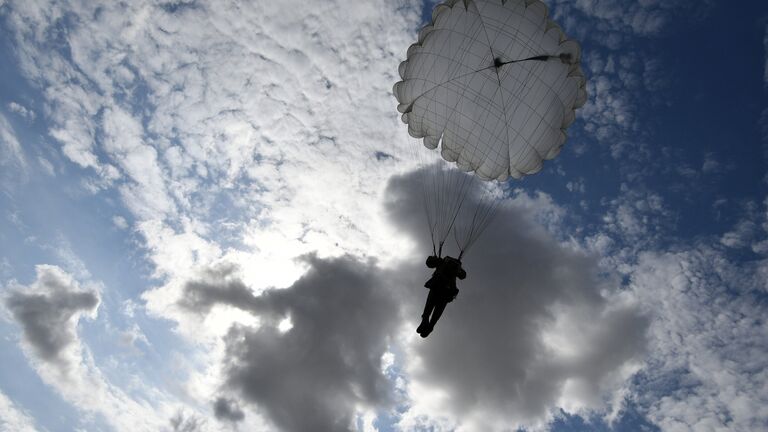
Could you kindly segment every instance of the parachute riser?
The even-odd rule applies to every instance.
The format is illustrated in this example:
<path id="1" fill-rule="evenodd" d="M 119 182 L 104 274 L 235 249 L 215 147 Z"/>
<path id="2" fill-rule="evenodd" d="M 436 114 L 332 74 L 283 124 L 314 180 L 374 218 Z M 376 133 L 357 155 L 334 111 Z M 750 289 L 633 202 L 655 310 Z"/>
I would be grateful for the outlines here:
<path id="1" fill-rule="evenodd" d="M 497 57 L 494 60 L 494 64 L 493 66 L 497 69 L 505 65 L 510 64 L 528 61 L 547 61 L 553 59 L 559 59 L 562 63 L 567 64 L 572 64 L 572 55 L 568 53 L 563 53 L 559 55 L 540 55 L 522 59 L 506 61 L 502 61 L 501 58 Z"/>

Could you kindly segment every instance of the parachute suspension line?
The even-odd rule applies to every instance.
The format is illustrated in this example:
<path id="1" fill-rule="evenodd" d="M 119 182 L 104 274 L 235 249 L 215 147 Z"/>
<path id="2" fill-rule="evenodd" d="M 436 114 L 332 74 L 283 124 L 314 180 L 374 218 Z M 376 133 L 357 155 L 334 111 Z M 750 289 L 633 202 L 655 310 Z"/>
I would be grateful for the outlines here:
<path id="1" fill-rule="evenodd" d="M 453 231 L 455 239 L 463 255 L 464 249 L 456 236 L 457 231 L 454 227 L 459 214 L 467 197 L 471 180 L 468 175 L 461 173 L 448 173 L 446 178 L 441 176 L 443 186 L 438 194 L 440 203 L 440 212 L 441 216 L 439 224 L 438 233 L 440 252 L 448 235 Z M 502 86 L 498 74 L 500 59 L 496 58 L 491 47 L 491 53 L 494 58 L 494 65 L 490 66 L 453 78 L 430 89 L 413 99 L 414 102 L 419 98 L 444 85 L 469 75 L 488 69 L 497 68 L 496 74 L 499 85 L 497 93 Z M 469 86 L 464 86 L 450 112 L 448 112 L 450 104 L 442 104 L 446 111 L 444 117 L 446 124 L 450 124 L 453 118 L 457 114 L 459 105 L 466 96 Z M 470 239 L 476 228 L 479 211 L 483 208 L 485 199 L 478 202 L 468 235 Z M 482 29 L 490 47 L 490 40 L 484 24 L 481 19 Z M 449 200 L 444 194 L 452 191 L 453 200 Z M 476 13 L 480 16 L 479 9 Z M 465 244 L 470 241 L 466 239 Z M 487 117 L 484 122 L 488 121 Z"/>
<path id="2" fill-rule="evenodd" d="M 464 234 L 460 240 L 459 229 L 454 229 L 454 238 L 460 250 L 460 256 L 465 255 L 489 225 L 494 218 L 501 201 L 492 194 L 490 190 L 486 189 L 481 198 L 476 205 L 472 220 L 468 227 L 463 228 Z"/>
<path id="3" fill-rule="evenodd" d="M 439 163 L 433 164 L 433 187 L 436 204 L 434 208 L 436 212 L 436 239 L 439 247 L 437 256 L 441 256 L 443 246 L 452 228 L 459 213 L 467 193 L 468 176 L 456 172 L 451 169 L 445 169 L 446 161 L 442 158 L 438 158 Z M 443 117 L 449 123 L 457 112 L 458 107 L 468 91 L 468 86 L 463 86 L 461 93 L 453 104 L 442 104 L 444 108 Z M 443 85 L 488 68 L 487 67 L 474 72 L 461 75 L 436 86 L 421 95 L 423 95 Z M 443 142 L 445 130 L 440 138 L 440 152 L 445 144 Z M 437 107 L 434 108 L 433 115 L 438 116 Z"/>
<path id="4" fill-rule="evenodd" d="M 445 161 L 441 159 L 439 163 L 430 164 L 432 173 L 432 195 L 426 191 L 426 182 L 422 182 L 425 197 L 432 196 L 425 201 L 425 207 L 429 207 L 435 211 L 434 216 L 429 208 L 426 210 L 434 252 L 437 244 L 437 255 L 441 256 L 444 243 L 451 231 L 456 234 L 454 227 L 456 221 L 466 199 L 471 181 L 466 174 L 444 169 Z M 484 197 L 476 208 L 471 225 L 464 241 L 460 242 L 455 238 L 459 247 L 463 250 L 479 236 L 491 215 L 495 213 L 495 205 L 486 205 Z M 544 61 L 555 56 L 541 55 L 528 58 L 503 62 L 498 58 L 494 58 L 494 64 L 450 79 L 427 90 L 413 99 L 412 104 L 421 97 L 437 89 L 460 79 L 485 70 L 495 68 L 500 92 L 501 86 L 498 70 L 502 65 L 533 60 Z M 446 123 L 450 123 L 457 111 L 458 106 L 464 98 L 469 87 L 464 86 L 453 107 L 444 103 Z M 506 102 L 502 91 L 502 109 L 507 124 Z M 483 29 L 487 40 L 488 35 L 483 22 Z M 422 166 L 426 164 L 421 152 Z M 507 142 L 509 142 L 508 130 L 504 129 L 507 136 Z M 417 143 L 424 151 L 426 147 Z M 517 89 L 521 93 L 524 87 Z"/>
<path id="5" fill-rule="evenodd" d="M 437 229 L 439 222 L 439 209 L 437 205 L 437 197 L 435 193 L 435 183 L 434 173 L 430 175 L 423 169 L 421 170 L 423 179 L 421 183 L 426 197 L 425 201 L 426 211 L 429 216 L 430 230 L 431 239 L 433 250 L 433 254 L 437 256 L 436 249 L 437 240 L 438 236 Z M 427 162 L 424 148 L 421 144 L 417 142 L 416 145 L 421 147 L 418 150 L 422 159 L 422 167 L 426 167 Z M 432 186 L 431 190 L 427 190 L 428 181 L 432 182 Z M 432 214 L 433 210 L 436 214 Z"/>
<path id="6" fill-rule="evenodd" d="M 427 182 L 427 175 L 423 169 L 417 169 L 419 173 L 420 179 L 419 183 L 422 194 L 422 204 L 431 238 L 433 254 L 436 254 L 436 246 L 435 223 L 430 204 L 433 198 L 429 190 Z M 406 145 L 411 155 L 411 159 L 418 162 L 417 168 L 421 168 L 426 166 L 426 158 L 420 148 L 421 145 L 413 140 L 406 127 L 405 133 Z"/>
<path id="7" fill-rule="evenodd" d="M 497 214 L 507 192 L 501 183 L 484 183 L 480 192 L 477 177 L 492 178 L 530 174 L 541 167 L 541 162 L 563 143 L 555 128 L 560 121 L 565 128 L 568 119 L 587 99 L 584 74 L 579 65 L 579 43 L 571 40 L 555 25 L 530 26 L 518 12 L 503 0 L 501 8 L 490 9 L 498 0 L 464 0 L 464 8 L 434 10 L 433 14 L 447 19 L 435 19 L 430 39 L 433 43 L 418 42 L 398 71 L 402 80 L 395 84 L 394 92 L 411 136 L 424 139 L 427 146 L 420 145 L 423 155 L 421 167 L 423 202 L 435 254 L 442 255 L 451 232 L 459 249 L 458 258 L 465 257 Z M 422 151 L 429 147 L 439 147 L 435 153 Z M 553 40 L 559 40 L 557 47 L 552 47 Z M 434 163 L 432 156 L 438 156 L 439 163 Z M 503 47 L 499 40 L 509 40 Z M 468 176 L 458 170 L 472 172 Z"/>
<path id="8" fill-rule="evenodd" d="M 454 225 L 466 199 L 469 189 L 469 185 L 471 184 L 471 180 L 469 180 L 469 176 L 464 173 L 454 173 L 454 177 L 461 177 L 460 185 L 458 180 L 456 180 L 456 188 L 458 188 L 458 193 L 455 195 L 456 197 L 457 204 L 450 223 L 446 228 L 442 241 L 443 243 L 454 226 Z"/>
<path id="9" fill-rule="evenodd" d="M 487 201 L 477 207 L 475 214 L 473 217 L 472 225 L 468 233 L 464 242 L 460 246 L 460 250 L 462 251 L 462 255 L 468 251 L 480 237 L 490 223 L 494 218 L 498 210 L 501 200 L 492 198 L 491 196 L 489 205 Z"/>

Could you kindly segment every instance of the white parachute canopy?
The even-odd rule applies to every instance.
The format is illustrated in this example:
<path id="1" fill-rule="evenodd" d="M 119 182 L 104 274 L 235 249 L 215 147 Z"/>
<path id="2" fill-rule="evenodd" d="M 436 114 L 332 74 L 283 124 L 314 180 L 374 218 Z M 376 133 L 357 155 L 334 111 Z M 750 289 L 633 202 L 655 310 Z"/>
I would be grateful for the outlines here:
<path id="1" fill-rule="evenodd" d="M 575 120 L 575 111 L 586 102 L 585 78 L 580 67 L 580 48 L 577 42 L 567 39 L 560 27 L 548 18 L 548 8 L 540 0 L 449 0 L 435 7 L 431 23 L 420 31 L 418 42 L 408 49 L 407 58 L 398 68 L 402 80 L 394 85 L 394 93 L 399 103 L 398 108 L 411 136 L 423 139 L 424 146 L 431 149 L 439 147 L 442 157 L 464 171 L 472 171 L 483 180 L 517 178 L 540 171 L 543 160 L 555 158 L 566 140 L 566 129 Z"/>
<path id="2" fill-rule="evenodd" d="M 504 181 L 510 177 L 519 178 L 539 171 L 544 160 L 555 158 L 566 141 L 566 129 L 575 121 L 575 110 L 583 105 L 587 99 L 585 78 L 580 66 L 581 51 L 578 42 L 567 39 L 560 27 L 548 18 L 548 8 L 540 0 L 449 0 L 435 7 L 431 22 L 420 31 L 418 41 L 408 49 L 407 58 L 399 67 L 400 81 L 395 84 L 394 93 L 399 103 L 398 108 L 411 136 L 423 140 L 423 151 L 438 149 L 442 158 L 467 173 L 451 172 L 438 164 L 431 164 L 431 171 L 422 169 L 425 209 L 432 239 L 433 253 L 440 255 L 447 237 L 452 230 L 462 256 L 477 239 L 494 216 L 499 200 L 490 183 L 480 197 L 467 197 L 468 192 L 479 188 L 470 186 L 476 179 Z"/>

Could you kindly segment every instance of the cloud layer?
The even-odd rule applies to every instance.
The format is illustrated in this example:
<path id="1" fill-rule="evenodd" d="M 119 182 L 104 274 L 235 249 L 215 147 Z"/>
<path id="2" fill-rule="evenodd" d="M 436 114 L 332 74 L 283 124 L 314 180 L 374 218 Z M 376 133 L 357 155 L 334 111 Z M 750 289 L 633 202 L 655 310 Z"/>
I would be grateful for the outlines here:
<path id="1" fill-rule="evenodd" d="M 558 406 L 572 412 L 608 409 L 606 402 L 639 365 L 645 352 L 645 331 L 649 324 L 636 305 L 616 292 L 615 280 L 602 278 L 595 258 L 560 244 L 535 221 L 536 213 L 552 212 L 546 199 L 529 201 L 527 197 L 517 202 L 513 199 L 499 211 L 494 222 L 465 260 L 468 278 L 460 283 L 461 294 L 446 310 L 434 333 L 426 341 L 414 340 L 409 346 L 407 365 L 414 389 L 414 414 L 451 418 L 461 430 L 501 430 L 511 424 L 539 427 L 545 426 Z M 415 223 L 422 207 L 418 173 L 392 181 L 389 210 L 397 223 L 417 238 L 423 237 L 422 223 Z M 411 317 L 418 318 L 426 293 L 420 282 L 408 291 L 410 300 L 405 306 Z M 419 268 L 411 270 L 425 278 L 429 273 Z M 436 391 L 443 395 L 433 400 L 425 396 Z M 481 196 L 476 189 L 472 196 Z"/>
<path id="2" fill-rule="evenodd" d="M 369 410 L 383 414 L 395 407 L 395 383 L 388 379 L 382 360 L 389 350 L 405 353 L 395 363 L 407 373 L 409 410 L 400 421 L 406 431 L 422 421 L 436 426 L 446 419 L 460 430 L 503 430 L 509 423 L 543 428 L 561 406 L 570 412 L 607 411 L 615 393 L 620 392 L 644 355 L 647 321 L 635 304 L 616 293 L 611 280 L 600 278 L 596 259 L 562 245 L 534 222 L 534 211 L 513 203 L 499 213 L 497 222 L 465 262 L 470 277 L 461 284 L 462 294 L 447 310 L 435 333 L 425 340 L 413 336 L 426 293 L 421 286 L 428 275 L 421 256 L 390 268 L 348 257 L 329 260 L 307 256 L 308 272 L 289 288 L 266 290 L 258 296 L 236 276 L 237 269 L 227 265 L 208 271 L 205 278 L 187 282 L 180 306 L 189 313 L 207 315 L 222 307 L 244 310 L 257 317 L 258 325 L 233 324 L 224 337 L 226 351 L 221 363 L 226 386 L 271 420 L 280 430 L 352 430 L 354 420 Z M 388 190 L 387 211 L 395 224 L 411 237 L 423 239 L 420 173 L 393 180 Z M 444 393 L 442 398 L 431 397 L 436 390 Z M 480 196 L 480 188 L 470 194 Z"/>
<path id="3" fill-rule="evenodd" d="M 393 287 L 388 285 L 382 272 L 370 263 L 360 262 L 348 257 L 325 261 L 311 256 L 306 258 L 310 270 L 291 287 L 267 291 L 258 297 L 237 279 L 228 283 L 191 282 L 186 285 L 186 307 L 196 312 L 205 312 L 217 305 L 226 305 L 249 311 L 260 319 L 261 326 L 251 327 L 237 324 L 231 327 L 225 337 L 226 353 L 223 366 L 225 385 L 264 412 L 280 430 L 291 431 L 317 430 L 322 431 L 354 430 L 355 413 L 369 409 L 386 409 L 391 399 L 390 385 L 383 373 L 381 363 L 400 318 Z M 232 409 L 217 401 L 223 417 L 230 418 Z M 290 329 L 284 330 L 279 324 L 286 319 L 290 321 Z"/>
<path id="4" fill-rule="evenodd" d="M 22 328 L 23 341 L 33 354 L 42 361 L 55 367 L 64 376 L 69 375 L 71 369 L 76 367 L 79 362 L 80 343 L 76 333 L 77 324 L 81 316 L 94 316 L 99 303 L 99 297 L 94 291 L 81 290 L 70 276 L 57 267 L 51 266 L 37 266 L 37 280 L 30 289 L 13 291 L 5 300 L 5 305 Z"/>
<path id="5" fill-rule="evenodd" d="M 152 267 L 148 290 L 131 304 L 168 324 L 189 348 L 172 389 L 110 383 L 78 330 L 101 306 L 99 291 L 55 266 L 39 266 L 35 282 L 15 285 L 4 303 L 21 332 L 20 342 L 41 379 L 90 418 L 94 412 L 116 430 L 208 430 L 238 428 L 290 430 L 372 430 L 375 416 L 388 413 L 402 430 L 506 430 L 510 424 L 545 429 L 558 410 L 615 419 L 629 398 L 664 429 L 759 429 L 767 420 L 764 320 L 765 261 L 735 265 L 728 254 L 750 250 L 764 260 L 764 205 L 724 235 L 668 246 L 676 218 L 662 194 L 636 185 L 654 166 L 642 123 L 638 101 L 665 89 L 664 65 L 641 54 L 625 55 L 628 38 L 659 36 L 680 16 L 707 7 L 710 2 L 585 0 L 553 2 L 568 33 L 603 46 L 584 55 L 590 72 L 589 103 L 579 114 L 584 131 L 604 145 L 623 173 L 617 196 L 605 197 L 589 238 L 564 221 L 574 209 L 558 206 L 548 194 L 509 191 L 495 223 L 464 261 L 470 276 L 431 336 L 424 341 L 414 333 L 425 297 L 423 255 L 428 246 L 417 174 L 387 179 L 412 168 L 390 92 L 399 62 L 414 39 L 421 5 L 414 1 L 363 2 L 355 0 L 255 2 L 67 2 L 41 1 L 0 1 L 4 21 L 26 78 L 42 93 L 39 115 L 18 104 L 9 104 L 10 120 L 0 113 L 0 182 L 30 169 L 35 154 L 20 143 L 13 117 L 48 122 L 50 137 L 77 171 L 86 192 L 116 205 L 121 214 L 107 217 L 125 232 L 136 233 Z M 30 424 L 20 409 L 0 397 L 0 415 L 22 428 Z M 127 325 L 126 343 L 149 342 L 156 333 Z M 570 191 L 591 191 L 593 184 L 571 178 Z M 700 171 L 722 170 L 708 153 Z"/>

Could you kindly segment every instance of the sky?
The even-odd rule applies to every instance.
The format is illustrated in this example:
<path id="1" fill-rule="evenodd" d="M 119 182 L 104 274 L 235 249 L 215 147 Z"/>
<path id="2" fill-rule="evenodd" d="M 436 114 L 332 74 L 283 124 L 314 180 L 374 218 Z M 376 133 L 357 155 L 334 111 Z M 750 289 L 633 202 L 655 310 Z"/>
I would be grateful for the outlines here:
<path id="1" fill-rule="evenodd" d="M 768 430 L 768 7 L 765 1 L 681 0 L 548 0 L 550 16 L 581 46 L 589 100 L 578 112 L 563 151 L 537 174 L 501 184 L 497 217 L 463 261 L 468 277 L 429 338 L 415 334 L 430 272 L 422 263 L 431 250 L 423 209 L 422 170 L 392 94 L 399 67 L 436 3 L 413 0 L 242 1 L 140 0 L 130 2 L 0 0 L 0 365 L 0 431 L 669 431 Z M 472 182 L 470 195 L 476 200 L 485 185 Z"/>

